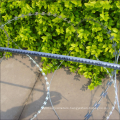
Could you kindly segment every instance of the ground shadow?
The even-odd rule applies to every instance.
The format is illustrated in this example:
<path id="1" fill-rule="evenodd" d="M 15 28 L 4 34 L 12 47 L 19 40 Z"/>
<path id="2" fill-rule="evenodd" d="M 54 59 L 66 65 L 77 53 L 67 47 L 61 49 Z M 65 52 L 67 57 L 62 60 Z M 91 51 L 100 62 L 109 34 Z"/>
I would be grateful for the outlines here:
<path id="1" fill-rule="evenodd" d="M 12 107 L 14 108 L 8 109 L 8 110 L 4 112 L 5 111 L 0 111 L 2 116 L 5 116 L 9 114 L 12 114 L 12 111 L 18 111 L 16 110 L 21 109 L 21 113 L 17 113 L 20 114 L 18 118 L 17 119 L 17 120 L 21 120 L 22 114 L 25 111 L 23 110 L 28 111 L 26 110 L 30 111 L 28 112 L 27 116 L 31 115 L 32 114 L 37 112 L 43 104 L 44 100 L 45 100 L 47 90 L 46 92 L 45 87 L 45 86 L 43 83 L 44 88 L 42 89 L 44 90 L 36 89 L 33 90 L 33 88 L 17 85 L 14 86 L 16 86 L 26 88 L 32 90 L 30 94 L 28 98 L 27 99 L 29 98 L 33 91 L 37 91 L 42 92 L 43 92 L 43 95 L 37 100 L 29 104 L 22 106 Z M 59 104 L 61 99 L 62 99 L 62 97 L 61 93 L 56 92 L 54 91 L 50 91 L 50 94 L 51 100 L 53 104 L 53 106 Z M 92 104 L 93 98 L 96 92 L 99 88 L 101 86 L 98 86 L 94 92 L 94 95 L 91 90 L 91 99 L 89 107 L 90 107 L 94 106 Z M 90 85 L 91 81 L 91 79 L 89 79 L 89 81 L 85 84 L 84 84 L 80 90 L 85 91 L 85 88 L 87 91 L 87 86 Z M 66 73 L 66 74 L 70 75 L 71 73 L 68 67 L 63 66 L 63 68 Z M 78 74 L 76 70 L 76 75 L 74 76 L 74 80 L 79 80 L 80 82 L 80 78 L 81 78 L 79 74 Z M 32 55 L 32 57 L 36 62 L 37 63 L 39 64 L 40 60 L 39 56 L 36 60 L 34 55 L 33 57 Z M 16 60 L 23 64 L 27 67 L 31 69 L 33 72 L 33 69 L 32 69 L 24 63 L 23 62 L 18 60 L 19 59 L 14 59 Z M 120 72 L 119 70 L 119 74 L 116 75 L 118 81 L 119 80 L 120 82 Z M 47 107 L 51 107 L 50 101 L 48 99 L 48 102 L 46 106 Z M 110 101 L 112 105 L 113 105 L 113 104 L 107 95 L 107 99 L 109 102 L 108 101 L 107 106 L 109 103 Z M 7 59 L 15 58 L 15 55 L 19 55 L 17 54 L 13 54 L 13 56 Z M 6 84 L 13 85 L 15 84 L 7 83 L 6 83 L 2 81 L 0 81 L 0 82 Z M 31 67 L 34 67 L 35 64 L 31 61 Z M 24 55 L 21 55 L 22 58 L 26 58 L 28 56 Z M 105 113 L 105 114 L 103 118 L 105 118 L 105 117 L 107 114 L 107 109 Z M 106 86 L 103 87 L 101 88 L 105 90 Z M 109 78 L 110 77 L 106 75 L 105 78 Z M 38 75 L 38 72 L 34 72 L 34 73 Z M 34 109 L 27 110 L 29 109 L 30 108 L 36 108 Z M 105 81 L 104 79 L 103 84 Z M 118 111 L 117 109 L 114 110 Z M 23 102 L 26 103 L 26 102 L 27 101 Z M 41 102 L 42 100 L 43 102 Z"/>

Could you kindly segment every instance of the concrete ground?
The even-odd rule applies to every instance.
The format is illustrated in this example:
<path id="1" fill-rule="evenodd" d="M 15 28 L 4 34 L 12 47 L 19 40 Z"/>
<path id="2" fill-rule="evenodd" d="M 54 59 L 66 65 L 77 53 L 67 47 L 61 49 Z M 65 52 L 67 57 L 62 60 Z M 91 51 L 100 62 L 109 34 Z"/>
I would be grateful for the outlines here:
<path id="1" fill-rule="evenodd" d="M 47 90 L 44 78 L 37 67 L 35 65 L 26 55 L 17 54 L 13 54 L 13 56 L 9 58 L 8 59 L 4 58 L 0 65 L 0 72 L 1 100 L 0 119 L 3 120 L 28 120 L 34 116 L 41 107 L 42 106 L 47 94 Z M 60 119 L 66 119 L 64 120 L 70 119 L 68 120 L 77 119 L 82 120 L 87 113 L 92 111 L 91 107 L 92 108 L 96 101 L 98 102 L 100 100 L 100 96 L 103 90 L 105 92 L 107 80 L 111 80 L 110 79 L 108 75 L 103 80 L 102 79 L 103 83 L 102 85 L 97 87 L 92 91 L 91 91 L 86 87 L 91 83 L 91 79 L 86 79 L 83 75 L 79 75 L 76 73 L 71 73 L 67 67 L 62 67 L 61 69 L 57 70 L 52 80 L 50 88 L 50 94 L 52 103 Z M 98 109 L 94 109 L 92 115 L 89 119 L 89 120 L 93 120 L 104 119 L 109 115 L 109 113 L 112 109 L 112 107 L 114 103 L 115 98 L 115 94 L 113 84 L 108 88 L 107 92 L 108 92 L 107 96 L 100 101 L 100 105 Z M 58 118 L 53 110 L 51 104 L 49 99 L 45 107 L 41 112 L 34 120 L 47 119 L 57 120 Z M 109 119 L 119 120 L 120 116 L 118 110 L 117 104 L 116 104 L 112 114 Z M 42 69 L 42 62 L 40 62 L 40 57 L 38 57 L 32 56 L 32 57 L 40 66 Z M 54 73 L 50 73 L 46 75 L 48 79 L 49 84 Z M 117 73 L 117 85 L 118 85 L 120 78 L 120 71 L 118 75 Z M 118 95 L 119 100 L 120 100 L 120 95 Z M 118 87 L 118 94 L 120 89 Z"/>

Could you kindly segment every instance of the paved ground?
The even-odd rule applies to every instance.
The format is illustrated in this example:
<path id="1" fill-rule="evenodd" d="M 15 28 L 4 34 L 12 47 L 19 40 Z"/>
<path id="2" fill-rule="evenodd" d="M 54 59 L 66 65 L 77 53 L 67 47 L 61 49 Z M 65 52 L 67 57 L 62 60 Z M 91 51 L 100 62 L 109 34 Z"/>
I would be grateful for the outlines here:
<path id="1" fill-rule="evenodd" d="M 0 69 L 1 99 L 1 116 L 0 114 L 1 120 L 27 120 L 29 119 L 40 109 L 44 102 L 47 94 L 46 89 L 47 91 L 46 86 L 44 78 L 40 73 L 38 69 L 35 65 L 26 55 L 14 54 L 13 55 L 13 56 L 7 59 L 3 59 L 3 60 L 0 65 Z M 97 100 L 98 101 L 99 101 L 101 92 L 105 90 L 107 81 L 111 79 L 107 76 L 102 80 L 103 82 L 104 83 L 100 86 L 95 88 L 95 90 L 91 91 L 87 88 L 91 81 L 90 79 L 86 79 L 83 75 L 79 75 L 76 73 L 71 73 L 68 68 L 64 67 L 58 70 L 57 70 L 52 80 L 50 90 L 51 100 L 54 107 L 60 119 L 72 119 L 84 119 L 84 117 L 87 113 L 91 111 L 91 109 Z M 113 84 L 112 85 L 107 91 L 108 91 L 108 95 L 104 98 L 103 97 L 100 103 L 101 103 L 97 110 L 95 109 L 93 112 L 92 117 L 91 115 L 90 120 L 97 119 L 105 119 L 109 113 L 112 109 L 113 103 L 114 105 L 115 96 Z M 44 109 L 40 113 L 35 120 L 44 119 L 54 119 L 52 120 L 58 119 L 58 118 L 55 113 L 52 109 L 51 104 L 49 99 L 48 102 Z M 116 120 L 120 119 L 120 115 L 119 114 L 117 104 L 110 118 Z M 41 68 L 42 62 L 40 62 L 40 57 L 36 57 L 32 56 L 33 59 L 39 64 Z M 50 74 L 46 75 L 48 77 L 48 81 L 50 82 L 53 75 L 53 73 L 48 73 Z M 120 71 L 117 77 L 117 86 L 120 79 Z M 118 93 L 119 95 L 119 87 L 118 89 Z M 118 96 L 118 97 L 120 101 L 120 96 Z"/>

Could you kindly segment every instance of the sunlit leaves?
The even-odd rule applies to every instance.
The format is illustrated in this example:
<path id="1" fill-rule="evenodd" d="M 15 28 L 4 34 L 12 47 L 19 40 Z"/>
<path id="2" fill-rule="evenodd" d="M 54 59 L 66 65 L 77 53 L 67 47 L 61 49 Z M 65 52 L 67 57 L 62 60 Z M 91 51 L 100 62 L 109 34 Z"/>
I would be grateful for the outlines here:
<path id="1" fill-rule="evenodd" d="M 75 47 L 75 51 L 78 52 L 80 51 L 79 47 Z"/>
<path id="2" fill-rule="evenodd" d="M 65 4 L 66 9 L 67 8 L 72 9 L 72 4 L 70 4 L 70 1 L 66 1 L 64 2 Z"/>
<path id="3" fill-rule="evenodd" d="M 116 28 L 112 28 L 113 32 L 117 33 L 118 31 L 118 29 Z"/>
<path id="4" fill-rule="evenodd" d="M 106 53 L 109 49 L 107 46 L 105 49 L 105 51 Z"/>
<path id="5" fill-rule="evenodd" d="M 66 28 L 66 33 L 73 34 L 71 33 L 75 32 L 75 28 L 72 26 L 68 26 L 70 27 Z"/>
<path id="6" fill-rule="evenodd" d="M 78 32 L 78 37 L 82 39 L 84 35 L 84 30 L 83 29 L 79 29 Z"/>
<path id="7" fill-rule="evenodd" d="M 61 33 L 60 29 L 56 29 L 56 30 L 59 36 L 60 32 Z"/>
<path id="8" fill-rule="evenodd" d="M 97 49 L 97 46 L 96 45 L 92 45 L 91 49 L 95 49 L 93 50 Z"/>
<path id="9" fill-rule="evenodd" d="M 48 40 L 48 38 L 49 37 L 45 36 L 40 37 L 44 40 L 41 42 L 44 42 Z"/>
<path id="10" fill-rule="evenodd" d="M 51 20 L 53 21 L 51 22 L 58 23 L 62 20 L 61 19 L 57 17 Z"/>
<path id="11" fill-rule="evenodd" d="M 88 87 L 89 90 L 90 88 L 90 91 L 94 89 L 94 84 L 92 82 Z"/>
<path id="12" fill-rule="evenodd" d="M 99 42 L 103 42 L 103 37 L 98 35 L 99 36 L 94 37 L 97 39 L 98 39 Z"/>
<path id="13" fill-rule="evenodd" d="M 120 10 L 120 1 L 118 1 L 117 0 L 116 5 Z"/>
<path id="14" fill-rule="evenodd" d="M 71 1 L 75 6 L 75 7 L 79 6 L 80 8 L 82 5 L 82 4 L 80 0 L 79 1 L 77 0 L 71 0 Z"/>
<path id="15" fill-rule="evenodd" d="M 108 21 L 109 17 L 109 16 L 108 12 L 104 12 L 104 9 L 102 9 L 102 14 L 100 14 L 101 20 L 103 20 Z"/>
<path id="16" fill-rule="evenodd" d="M 104 8 L 109 10 L 111 8 L 110 1 L 100 1 L 100 3 L 103 7 Z"/>

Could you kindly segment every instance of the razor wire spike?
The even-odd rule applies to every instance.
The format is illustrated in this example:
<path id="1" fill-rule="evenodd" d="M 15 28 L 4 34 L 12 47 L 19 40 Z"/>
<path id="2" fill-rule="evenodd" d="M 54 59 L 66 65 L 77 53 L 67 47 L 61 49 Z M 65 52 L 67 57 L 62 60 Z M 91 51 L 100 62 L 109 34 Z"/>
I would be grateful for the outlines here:
<path id="1" fill-rule="evenodd" d="M 111 33 L 111 30 L 110 30 L 106 33 L 109 34 Z"/>
<path id="2" fill-rule="evenodd" d="M 36 115 L 35 113 L 34 117 L 38 116 Z"/>
<path id="3" fill-rule="evenodd" d="M 4 25 L 2 24 L 0 28 L 3 29 Z"/>
<path id="4" fill-rule="evenodd" d="M 11 20 L 8 20 L 9 25 L 11 22 Z"/>
<path id="5" fill-rule="evenodd" d="M 108 27 L 106 26 L 103 28 L 106 29 Z"/>
<path id="6" fill-rule="evenodd" d="M 111 36 L 110 39 L 111 40 L 115 37 L 113 36 Z"/>
<path id="7" fill-rule="evenodd" d="M 17 18 L 19 17 L 14 17 L 15 20 L 19 19 Z"/>
<path id="8" fill-rule="evenodd" d="M 111 46 L 113 47 L 117 46 L 116 42 Z"/>
<path id="9" fill-rule="evenodd" d="M 69 24 L 71 21 L 68 21 Z"/>
<path id="10" fill-rule="evenodd" d="M 100 96 L 104 96 L 104 98 L 107 94 L 107 92 L 102 92 Z"/>
<path id="11" fill-rule="evenodd" d="M 92 116 L 89 114 L 89 112 L 84 116 L 88 119 Z"/>
<path id="12" fill-rule="evenodd" d="M 111 74 L 115 74 L 115 69 L 112 73 L 111 71 Z"/>
<path id="13" fill-rule="evenodd" d="M 4 27 L 3 23 L 1 26 L 2 27 Z"/>
<path id="14" fill-rule="evenodd" d="M 25 15 L 23 14 L 21 15 L 22 19 Z"/>
<path id="15" fill-rule="evenodd" d="M 58 15 L 56 14 L 52 15 L 55 17 Z"/>
<path id="16" fill-rule="evenodd" d="M 88 113 L 83 117 L 87 117 L 89 115 L 89 111 Z"/>
<path id="17" fill-rule="evenodd" d="M 102 96 L 104 92 L 102 92 L 100 96 Z"/>
<path id="18" fill-rule="evenodd" d="M 47 102 L 46 101 L 42 104 L 46 105 Z"/>
<path id="19" fill-rule="evenodd" d="M 40 113 L 42 111 L 40 110 L 37 112 Z"/>
<path id="20" fill-rule="evenodd" d="M 41 15 L 45 15 L 45 12 L 42 12 Z"/>
<path id="21" fill-rule="evenodd" d="M 30 13 L 27 15 L 32 16 L 32 14 Z"/>
<path id="22" fill-rule="evenodd" d="M 47 95 L 49 95 L 49 92 L 47 92 Z"/>
<path id="23" fill-rule="evenodd" d="M 107 94 L 107 92 L 105 92 L 103 96 L 105 97 Z"/>
<path id="24" fill-rule="evenodd" d="M 50 16 L 52 14 L 50 12 L 46 15 Z"/>
<path id="25" fill-rule="evenodd" d="M 110 82 L 109 83 L 110 87 L 113 82 L 114 81 L 112 81 Z"/>
<path id="26" fill-rule="evenodd" d="M 60 16 L 57 17 L 62 18 L 61 14 Z"/>
<path id="27" fill-rule="evenodd" d="M 15 18 L 11 19 L 11 21 L 15 20 L 13 19 Z"/>
<path id="28" fill-rule="evenodd" d="M 36 12 L 35 11 L 35 15 L 38 15 L 40 13 Z"/>
<path id="29" fill-rule="evenodd" d="M 97 100 L 96 102 L 93 106 L 94 108 L 97 104 Z"/>
<path id="30" fill-rule="evenodd" d="M 43 106 L 40 108 L 43 109 L 45 107 Z"/>
<path id="31" fill-rule="evenodd" d="M 109 85 L 109 79 L 106 85 L 106 86 Z"/>
<path id="32" fill-rule="evenodd" d="M 118 53 L 117 51 L 112 53 L 115 55 L 119 54 Z"/>
<path id="33" fill-rule="evenodd" d="M 101 105 L 99 104 L 97 104 L 96 107 L 96 109 Z"/>
<path id="34" fill-rule="evenodd" d="M 64 20 L 65 22 L 67 18 L 64 18 Z"/>
<path id="35" fill-rule="evenodd" d="M 109 79 L 106 85 L 107 86 L 108 84 L 110 87 L 113 81 L 109 82 Z"/>
<path id="36" fill-rule="evenodd" d="M 48 100 L 48 97 L 46 97 L 46 100 Z"/>

